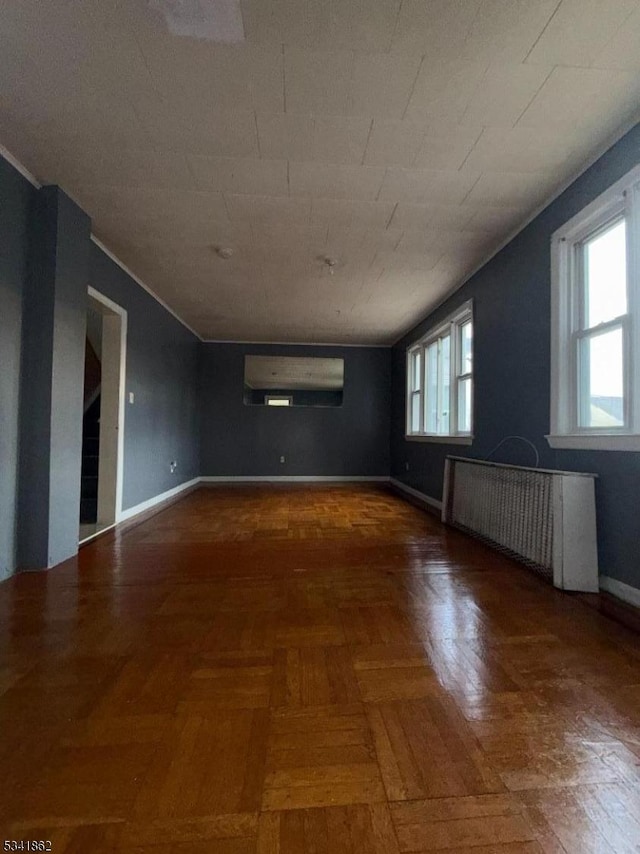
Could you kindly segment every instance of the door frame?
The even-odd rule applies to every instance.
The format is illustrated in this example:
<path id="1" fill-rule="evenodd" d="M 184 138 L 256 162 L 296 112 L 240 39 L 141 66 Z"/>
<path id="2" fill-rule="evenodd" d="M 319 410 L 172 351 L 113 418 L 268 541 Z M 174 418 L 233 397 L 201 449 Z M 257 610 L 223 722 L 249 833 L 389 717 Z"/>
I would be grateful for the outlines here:
<path id="1" fill-rule="evenodd" d="M 97 525 L 102 528 L 114 525 L 120 521 L 123 509 L 125 398 L 127 340 L 127 311 L 119 305 L 90 286 L 87 295 L 96 303 L 102 317 L 101 390 L 101 402 L 98 477 L 98 502 Z"/>

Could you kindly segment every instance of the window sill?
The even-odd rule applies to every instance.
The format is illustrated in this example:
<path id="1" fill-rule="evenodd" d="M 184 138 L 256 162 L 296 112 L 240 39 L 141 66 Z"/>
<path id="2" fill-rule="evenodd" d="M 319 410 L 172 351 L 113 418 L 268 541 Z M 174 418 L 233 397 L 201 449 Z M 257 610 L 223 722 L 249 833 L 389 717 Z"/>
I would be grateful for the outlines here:
<path id="1" fill-rule="evenodd" d="M 578 434 L 563 434 L 545 436 L 551 448 L 559 449 L 622 451 L 640 451 L 640 434 L 600 434 L 596 435 Z"/>
<path id="2" fill-rule="evenodd" d="M 416 442 L 429 442 L 442 444 L 461 445 L 472 445 L 473 441 L 473 436 L 452 436 L 420 435 L 409 435 L 405 434 L 405 441 Z"/>

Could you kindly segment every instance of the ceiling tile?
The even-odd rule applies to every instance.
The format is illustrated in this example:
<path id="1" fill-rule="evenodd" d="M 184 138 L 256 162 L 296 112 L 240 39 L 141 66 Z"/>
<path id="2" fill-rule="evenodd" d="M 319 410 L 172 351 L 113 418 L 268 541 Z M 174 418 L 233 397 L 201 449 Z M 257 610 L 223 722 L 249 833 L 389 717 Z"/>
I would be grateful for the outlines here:
<path id="1" fill-rule="evenodd" d="M 392 43 L 392 51 L 429 56 L 434 61 L 460 55 L 466 38 L 481 5 L 482 0 L 403 0 Z"/>
<path id="2" fill-rule="evenodd" d="M 303 114 L 313 114 L 344 115 L 348 113 L 347 107 L 349 92 L 349 85 L 353 72 L 355 56 L 351 51 L 324 53 L 286 48 L 284 56 L 285 66 L 285 97 L 286 111 Z"/>
<path id="3" fill-rule="evenodd" d="M 479 207 L 472 205 L 465 205 L 472 214 L 465 227 L 467 230 L 480 231 L 485 231 L 490 234 L 503 233 L 508 233 L 526 220 L 531 208 L 523 207 L 510 207 L 506 206 L 494 207 L 486 205 Z"/>
<path id="4" fill-rule="evenodd" d="M 422 63 L 405 115 L 408 120 L 418 123 L 437 121 L 459 122 L 476 93 L 487 67 L 485 63 L 463 61 L 455 59 L 437 62 L 430 57 Z"/>
<path id="5" fill-rule="evenodd" d="M 572 154 L 564 135 L 553 129 L 542 127 L 530 127 L 520 125 L 514 128 L 485 128 L 481 136 L 465 163 L 465 168 L 476 171 L 533 172 L 559 168 Z"/>
<path id="6" fill-rule="evenodd" d="M 312 224 L 316 224 L 341 228 L 351 228 L 360 227 L 366 229 L 385 229 L 394 210 L 394 204 L 389 202 L 361 201 L 349 199 L 312 198 L 311 217 Z"/>
<path id="7" fill-rule="evenodd" d="M 470 193 L 466 201 L 471 205 L 521 206 L 528 205 L 533 206 L 544 198 L 559 181 L 548 173 L 532 172 L 500 172 L 486 172 L 481 177 Z"/>
<path id="8" fill-rule="evenodd" d="M 551 67 L 523 64 L 518 65 L 494 65 L 489 68 L 481 79 L 462 117 L 462 122 L 488 126 L 513 126 L 551 73 Z"/>
<path id="9" fill-rule="evenodd" d="M 281 270 L 290 267 L 297 254 L 308 258 L 310 253 L 322 251 L 326 243 L 327 227 L 316 223 L 309 224 L 308 213 L 307 217 L 299 223 L 272 220 L 257 222 L 252 225 L 253 242 L 255 246 L 263 249 L 272 250 L 277 249 L 289 254 L 282 259 Z"/>
<path id="10" fill-rule="evenodd" d="M 337 49 L 346 46 L 350 49 L 362 51 L 385 51 L 389 48 L 401 0 L 378 0 L 374 5 L 368 0 L 343 0 L 339 3 L 312 0 L 241 0 L 246 37 L 250 43 L 280 45 L 297 47 Z"/>
<path id="11" fill-rule="evenodd" d="M 389 168 L 386 173 L 379 197 L 382 201 L 409 202 L 423 204 L 458 204 L 463 200 L 478 179 L 478 174 L 474 174 L 468 171 L 445 171 Z"/>
<path id="12" fill-rule="evenodd" d="M 259 156 L 255 114 L 247 111 L 236 111 L 225 113 L 213 110 L 207 112 L 200 110 L 194 111 L 188 103 L 171 106 L 157 99 L 150 101 L 142 107 L 137 107 L 136 111 L 143 126 L 155 147 L 170 151 L 177 150 L 210 156 L 233 157 L 242 157 Z"/>
<path id="13" fill-rule="evenodd" d="M 438 256 L 438 264 L 444 256 L 448 254 L 459 260 L 474 256 L 492 240 L 491 235 L 477 231 L 449 228 L 445 229 L 429 228 L 423 231 L 409 231 L 405 232 L 396 250 L 399 256 L 405 255 L 411 259 L 418 256 L 422 253 L 436 255 Z"/>
<path id="14" fill-rule="evenodd" d="M 283 196 L 288 194 L 287 169 L 287 160 L 259 160 L 247 158 L 222 158 L 188 155 L 188 160 L 198 189 L 211 189 L 235 193 L 252 193 L 258 195 Z"/>
<path id="15" fill-rule="evenodd" d="M 368 165 L 413 167 L 425 133 L 423 126 L 403 121 L 387 121 L 375 118 L 366 148 L 364 163 Z"/>
<path id="16" fill-rule="evenodd" d="M 627 112 L 637 109 L 640 98 L 640 75 L 626 72 L 607 71 L 598 69 L 557 67 L 551 74 L 520 119 L 519 124 L 536 127 L 548 127 L 554 125 L 568 126 L 572 123 L 579 125 L 594 117 L 599 123 L 607 112 L 607 105 L 615 104 L 615 113 L 609 106 L 609 116 L 613 112 L 613 130 Z"/>
<path id="17" fill-rule="evenodd" d="M 76 157 L 66 171 L 65 176 L 70 188 L 80 185 L 104 185 L 158 189 L 197 190 L 196 184 L 184 156 L 176 153 L 170 154 L 156 151 L 128 149 L 122 148 L 118 150 L 93 150 L 90 158 Z"/>
<path id="18" fill-rule="evenodd" d="M 397 205 L 389 227 L 405 231 L 414 230 L 423 231 L 429 229 L 442 229 L 455 228 L 459 230 L 463 230 L 476 212 L 460 205 L 416 205 L 402 202 Z"/>
<path id="19" fill-rule="evenodd" d="M 633 12 L 637 11 L 638 5 L 637 0 L 609 0 L 605 3 L 600 0 L 562 0 L 559 7 L 527 59 L 528 62 L 547 65 L 588 66 L 597 56 Z"/>
<path id="20" fill-rule="evenodd" d="M 139 41 L 149 71 L 161 96 L 172 105 L 188 103 L 201 110 L 260 110 L 277 113 L 284 109 L 283 58 L 281 49 L 260 48 L 235 45 L 212 44 L 205 40 L 157 35 L 153 38 L 141 37 Z"/>
<path id="21" fill-rule="evenodd" d="M 407 57 L 379 54 L 356 54 L 352 77 L 349 83 L 349 95 L 347 106 L 348 114 L 376 117 L 380 116 L 387 119 L 402 118 L 420 67 L 420 59 L 416 57 Z"/>
<path id="22" fill-rule="evenodd" d="M 460 58 L 472 61 L 484 61 L 496 64 L 518 64 L 524 61 L 551 18 L 558 5 L 558 0 L 483 0 L 466 35 Z"/>
<path id="23" fill-rule="evenodd" d="M 221 193 L 209 192 L 183 191 L 174 189 L 131 188 L 108 186 L 76 187 L 74 194 L 93 218 L 95 210 L 101 217 L 110 213 L 117 218 L 128 215 L 142 226 L 151 227 L 154 221 L 161 221 L 171 217 L 175 223 L 188 223 L 192 218 L 210 222 L 229 222 L 224 198 Z M 128 237 L 126 229 L 123 234 Z"/>
<path id="24" fill-rule="evenodd" d="M 594 58 L 592 65 L 599 68 L 635 71 L 640 71 L 640 3 L 637 9 L 624 23 Z"/>
<path id="25" fill-rule="evenodd" d="M 302 224 L 309 224 L 311 205 L 311 199 L 284 197 L 248 195 L 225 194 L 225 200 L 230 220 L 235 221 L 245 221 L 257 223 L 272 222 Z"/>
<path id="26" fill-rule="evenodd" d="M 405 110 L 420 64 L 420 57 L 407 57 L 384 54 L 362 54 L 349 51 L 314 52 L 286 48 L 285 58 L 286 111 L 295 113 L 362 116 L 369 117 L 400 118 Z"/>
<path id="27" fill-rule="evenodd" d="M 440 170 L 456 170 L 462 166 L 480 136 L 482 128 L 473 126 L 472 124 L 454 125 L 443 122 L 435 122 L 430 124 L 428 131 L 424 135 L 420 148 L 416 156 L 414 164 L 415 168 L 424 168 Z"/>
<path id="28" fill-rule="evenodd" d="M 289 113 L 274 115 L 257 115 L 257 122 L 261 156 L 267 158 L 284 158 L 294 160 L 308 160 L 329 163 L 354 164 L 361 163 L 371 126 L 370 119 L 341 116 L 314 116 Z"/>
<path id="29" fill-rule="evenodd" d="M 384 169 L 377 167 L 338 165 L 332 164 L 291 162 L 289 172 L 290 192 L 292 196 L 309 196 L 339 199 L 374 200 L 380 188 L 384 174 Z"/>

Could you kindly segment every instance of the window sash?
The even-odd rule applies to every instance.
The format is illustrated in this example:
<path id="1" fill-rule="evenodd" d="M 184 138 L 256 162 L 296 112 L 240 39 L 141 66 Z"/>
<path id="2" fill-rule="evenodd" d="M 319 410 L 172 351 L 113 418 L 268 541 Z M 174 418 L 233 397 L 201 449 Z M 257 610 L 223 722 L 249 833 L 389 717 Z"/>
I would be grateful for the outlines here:
<path id="1" fill-rule="evenodd" d="M 622 433 L 629 432 L 631 420 L 630 367 L 631 354 L 629 328 L 630 320 L 628 314 L 599 325 L 590 329 L 577 331 L 572 334 L 572 347 L 574 367 L 574 379 L 575 399 L 573 409 L 573 431 L 580 433 Z M 622 384 L 623 424 L 608 426 L 604 428 L 590 425 L 588 414 L 591 400 L 589 391 L 590 367 L 584 356 L 587 342 L 619 329 L 622 334 Z"/>

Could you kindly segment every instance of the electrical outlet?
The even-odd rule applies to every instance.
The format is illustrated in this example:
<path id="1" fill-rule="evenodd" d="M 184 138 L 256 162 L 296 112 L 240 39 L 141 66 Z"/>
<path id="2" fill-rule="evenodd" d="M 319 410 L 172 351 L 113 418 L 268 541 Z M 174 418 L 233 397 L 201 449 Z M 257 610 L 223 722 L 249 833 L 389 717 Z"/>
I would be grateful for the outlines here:
<path id="1" fill-rule="evenodd" d="M 130 404 L 134 404 L 135 396 L 134 392 L 129 392 L 128 396 L 129 402 Z"/>
<path id="2" fill-rule="evenodd" d="M 171 461 L 170 464 L 170 473 L 175 473 L 177 466 L 177 461 Z"/>
<path id="3" fill-rule="evenodd" d="M 286 456 L 282 455 L 280 457 L 280 463 L 283 464 L 285 463 L 285 457 Z"/>
<path id="4" fill-rule="evenodd" d="M 408 471 L 410 470 L 410 466 L 408 461 L 406 461 L 405 464 L 405 470 Z"/>

